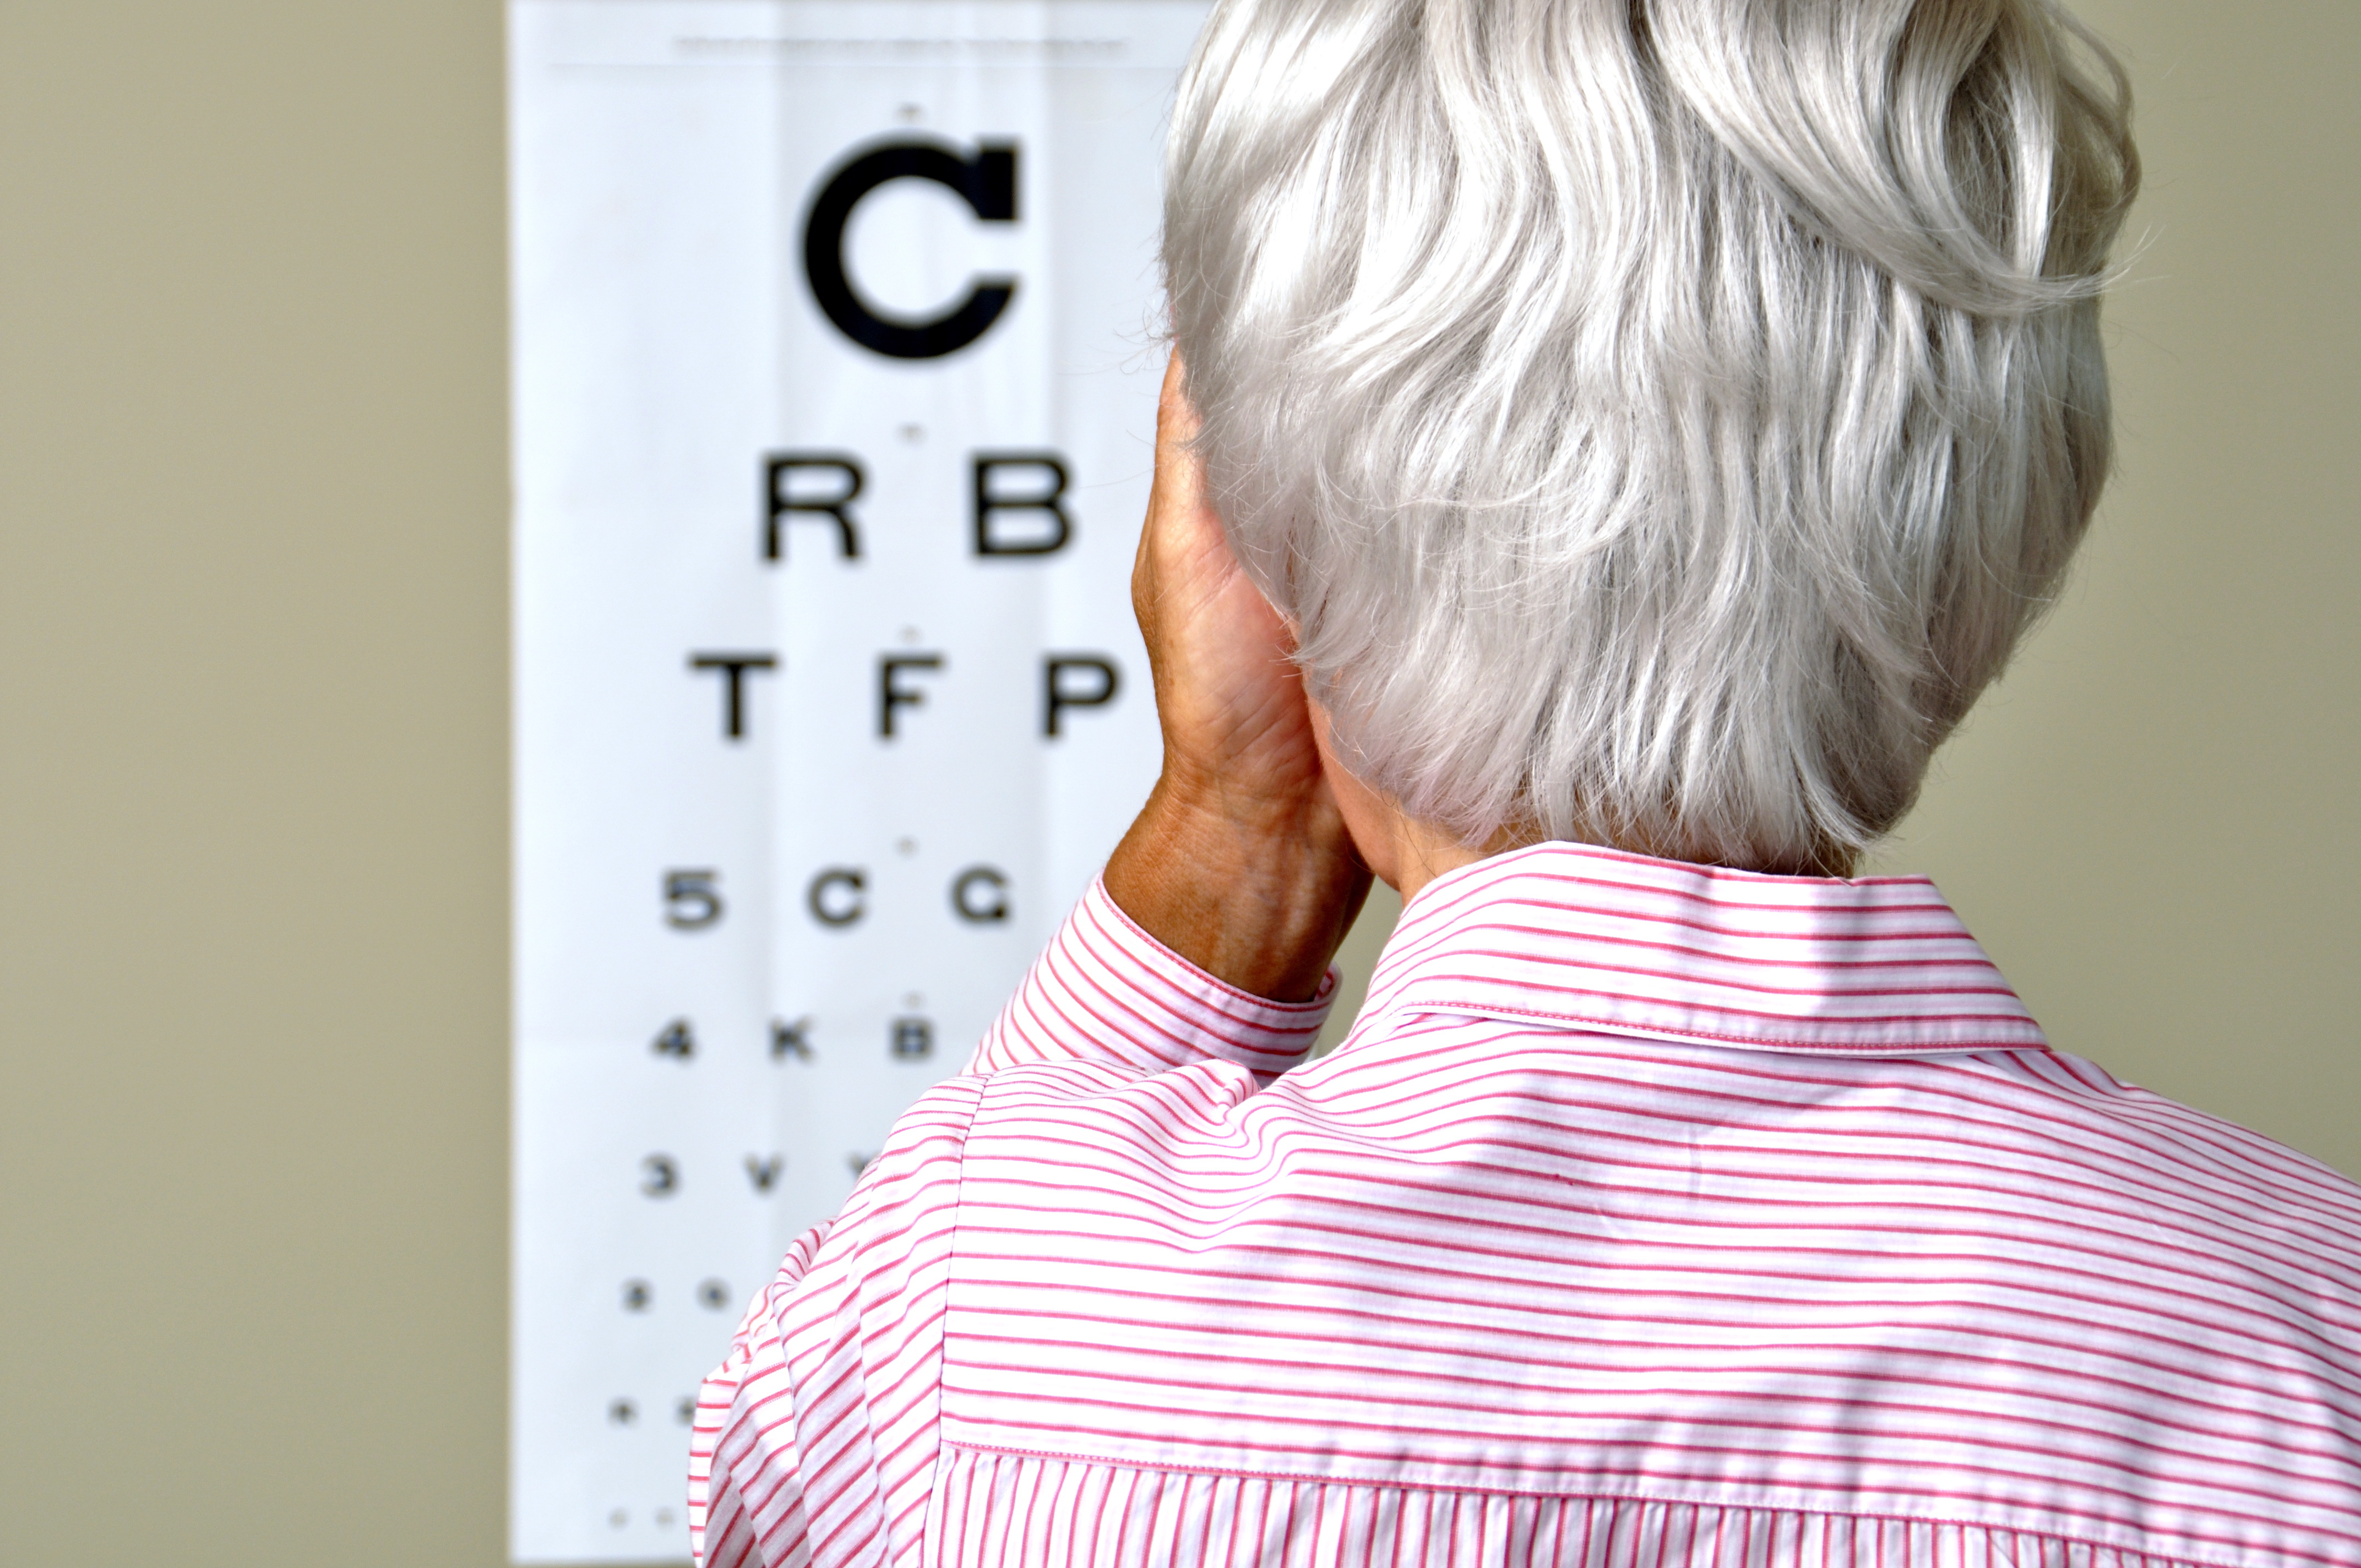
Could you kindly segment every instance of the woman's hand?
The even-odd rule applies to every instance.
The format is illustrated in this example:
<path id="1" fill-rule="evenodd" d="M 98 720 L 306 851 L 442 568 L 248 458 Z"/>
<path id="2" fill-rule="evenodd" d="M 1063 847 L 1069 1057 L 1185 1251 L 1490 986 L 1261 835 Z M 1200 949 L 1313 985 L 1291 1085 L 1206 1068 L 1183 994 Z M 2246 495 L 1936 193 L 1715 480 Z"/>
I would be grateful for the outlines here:
<path id="1" fill-rule="evenodd" d="M 1312 997 L 1370 884 L 1323 773 L 1288 627 L 1238 565 L 1204 490 L 1202 464 L 1187 444 L 1197 430 L 1176 353 L 1168 369 L 1159 405 L 1154 483 L 1133 577 L 1133 601 L 1149 656 L 1164 745 L 1163 770 L 1150 799 L 1109 862 L 1104 883 L 1117 905 L 1166 946 L 1238 989 L 1279 1000 Z"/>

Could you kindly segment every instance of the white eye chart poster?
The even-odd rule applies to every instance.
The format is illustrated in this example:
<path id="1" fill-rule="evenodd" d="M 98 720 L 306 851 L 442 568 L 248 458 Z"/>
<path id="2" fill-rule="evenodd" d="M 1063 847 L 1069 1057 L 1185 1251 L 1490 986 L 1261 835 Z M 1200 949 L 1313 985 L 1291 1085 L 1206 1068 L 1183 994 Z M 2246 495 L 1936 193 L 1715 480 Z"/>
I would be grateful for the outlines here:
<path id="1" fill-rule="evenodd" d="M 1155 261 L 1162 126 L 1202 5 L 1148 0 L 1019 4 L 1003 0 L 511 0 L 515 532 L 515 1047 L 511 1549 L 520 1563 L 650 1562 L 685 1558 L 687 1412 L 749 1301 L 794 1235 L 836 1212 L 897 1114 L 926 1087 L 957 1069 L 1147 795 L 1158 759 L 1151 689 L 1126 587 L 1148 485 L 1160 352 Z"/>

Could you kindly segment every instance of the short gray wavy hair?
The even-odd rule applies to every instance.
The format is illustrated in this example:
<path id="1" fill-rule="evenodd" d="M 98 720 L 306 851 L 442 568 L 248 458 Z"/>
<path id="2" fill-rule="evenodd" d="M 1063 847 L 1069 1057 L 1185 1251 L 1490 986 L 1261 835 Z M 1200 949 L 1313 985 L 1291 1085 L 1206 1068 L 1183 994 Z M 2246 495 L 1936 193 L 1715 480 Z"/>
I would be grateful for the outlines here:
<path id="1" fill-rule="evenodd" d="M 1243 562 L 1300 633 L 1300 660 L 1356 775 L 1476 844 L 1506 831 L 1761 869 L 1842 872 L 1911 806 L 1930 757 L 2051 598 L 2111 465 L 2110 409 L 2097 310 L 2109 251 L 2138 181 L 2123 70 L 2084 28 L 2046 0 L 1221 0 L 1183 76 L 1169 145 L 1163 263 L 1212 490 Z"/>

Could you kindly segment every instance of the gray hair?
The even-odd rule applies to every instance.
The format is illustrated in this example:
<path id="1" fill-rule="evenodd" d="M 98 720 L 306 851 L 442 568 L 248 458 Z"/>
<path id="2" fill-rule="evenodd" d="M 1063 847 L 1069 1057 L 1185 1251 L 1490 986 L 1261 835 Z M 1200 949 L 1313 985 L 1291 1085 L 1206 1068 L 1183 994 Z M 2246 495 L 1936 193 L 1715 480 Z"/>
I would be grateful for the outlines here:
<path id="1" fill-rule="evenodd" d="M 1840 873 L 1909 808 L 1931 756 L 2052 596 L 2110 467 L 2110 405 L 2097 314 L 2107 255 L 2138 181 L 2123 70 L 2085 28 L 2046 0 L 1220 0 L 1182 80 L 1169 146 L 1163 264 L 1214 503 L 1248 572 L 1299 630 L 1299 658 L 1354 773 L 1473 844 L 1508 834 L 1603 842 L 1702 862 Z"/>

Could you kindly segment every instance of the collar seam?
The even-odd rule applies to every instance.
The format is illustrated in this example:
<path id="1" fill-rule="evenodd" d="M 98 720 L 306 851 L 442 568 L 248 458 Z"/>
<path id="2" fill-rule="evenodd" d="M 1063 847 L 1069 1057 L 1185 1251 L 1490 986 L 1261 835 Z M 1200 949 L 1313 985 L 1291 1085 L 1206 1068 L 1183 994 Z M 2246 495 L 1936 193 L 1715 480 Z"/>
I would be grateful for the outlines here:
<path id="1" fill-rule="evenodd" d="M 1384 1007 L 1373 1019 L 1397 1014 L 1406 1016 L 1436 1015 L 1525 1019 L 1552 1024 L 1576 1032 L 1640 1039 L 1668 1037 L 1724 1047 L 1803 1054 L 1864 1057 L 1975 1053 L 1993 1050 L 2052 1052 L 2052 1047 L 2029 1018 L 2023 1025 L 2035 1036 L 2030 1040 L 1988 1040 L 1914 1045 L 1905 1044 L 1841 1045 L 1722 1033 L 1665 1025 L 1643 1025 L 1574 1014 L 1487 1003 L 1438 1002 Z M 1357 1022 L 1352 1035 L 1363 1032 Z"/>

